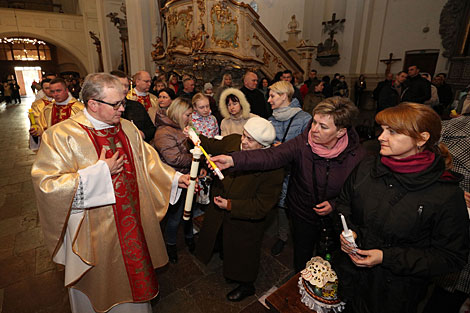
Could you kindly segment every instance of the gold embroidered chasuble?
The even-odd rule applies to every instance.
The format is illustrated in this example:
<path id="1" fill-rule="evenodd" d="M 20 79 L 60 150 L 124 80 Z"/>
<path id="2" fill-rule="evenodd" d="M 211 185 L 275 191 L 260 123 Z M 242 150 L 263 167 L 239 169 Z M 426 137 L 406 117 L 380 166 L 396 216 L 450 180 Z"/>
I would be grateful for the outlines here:
<path id="1" fill-rule="evenodd" d="M 158 98 L 154 95 L 150 93 L 147 94 L 147 96 L 138 96 L 134 88 L 128 92 L 128 93 L 126 97 L 127 99 L 137 101 L 143 105 L 146 109 L 153 123 L 155 123 L 155 117 L 156 113 L 160 108 L 158 102 Z"/>
<path id="2" fill-rule="evenodd" d="M 32 169 L 32 176 L 38 204 L 38 209 L 46 245 L 54 257 L 61 248 L 71 212 L 71 206 L 78 186 L 79 178 L 78 170 L 95 164 L 98 160 L 97 152 L 88 134 L 81 125 L 94 128 L 82 111 L 67 120 L 53 126 L 43 134 L 43 141 Z M 96 311 L 103 312 L 120 303 L 134 302 L 120 246 L 112 205 L 85 209 L 77 230 L 72 237 L 72 250 L 83 263 L 92 266 L 67 285 L 78 289 L 87 295 Z M 168 259 L 159 223 L 166 213 L 170 196 L 171 186 L 175 171 L 161 161 L 156 151 L 142 140 L 138 130 L 131 122 L 121 119 L 121 126 L 129 141 L 135 161 L 135 167 L 139 193 L 141 221 L 151 260 L 155 268 L 165 265 Z"/>
<path id="3" fill-rule="evenodd" d="M 49 103 L 53 102 L 46 97 L 44 97 L 42 98 L 37 100 L 32 103 L 31 108 L 32 109 L 35 120 L 35 121 L 39 121 L 39 118 L 40 114 Z"/>
<path id="4" fill-rule="evenodd" d="M 47 129 L 52 126 L 52 121 L 54 120 L 53 115 L 54 111 L 54 101 L 45 106 L 43 110 L 40 113 L 39 117 L 38 122 L 37 122 L 40 128 L 40 133 L 42 133 Z M 71 97 L 68 103 L 71 105 L 70 117 L 76 114 L 84 109 L 84 104 L 72 97 Z"/>

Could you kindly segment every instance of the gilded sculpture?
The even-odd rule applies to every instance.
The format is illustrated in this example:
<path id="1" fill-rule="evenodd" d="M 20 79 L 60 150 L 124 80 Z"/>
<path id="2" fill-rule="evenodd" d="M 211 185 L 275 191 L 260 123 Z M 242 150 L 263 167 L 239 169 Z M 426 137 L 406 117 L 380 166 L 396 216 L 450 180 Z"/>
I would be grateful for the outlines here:
<path id="1" fill-rule="evenodd" d="M 193 14 L 192 7 L 188 6 L 187 8 L 178 12 L 173 12 L 168 14 L 167 19 L 168 23 L 168 27 L 171 40 L 168 46 L 175 47 L 181 45 L 191 49 L 191 41 L 190 30 L 193 19 Z"/>
<path id="2" fill-rule="evenodd" d="M 211 40 L 218 46 L 224 48 L 238 48 L 239 46 L 238 40 L 239 36 L 239 28 L 236 17 L 232 17 L 232 15 L 225 3 L 221 2 L 214 5 L 211 10 L 211 22 L 213 30 Z"/>
<path id="3" fill-rule="evenodd" d="M 165 51 L 161 37 L 156 37 L 156 43 L 151 45 L 154 47 L 154 51 L 151 52 L 151 55 L 153 60 L 157 60 L 162 57 L 164 56 Z"/>
<path id="4" fill-rule="evenodd" d="M 205 42 L 208 37 L 209 39 L 209 36 L 205 30 L 205 27 L 203 23 L 199 28 L 199 32 L 196 34 L 192 33 L 191 40 L 191 46 L 192 54 L 202 51 L 205 45 Z"/>

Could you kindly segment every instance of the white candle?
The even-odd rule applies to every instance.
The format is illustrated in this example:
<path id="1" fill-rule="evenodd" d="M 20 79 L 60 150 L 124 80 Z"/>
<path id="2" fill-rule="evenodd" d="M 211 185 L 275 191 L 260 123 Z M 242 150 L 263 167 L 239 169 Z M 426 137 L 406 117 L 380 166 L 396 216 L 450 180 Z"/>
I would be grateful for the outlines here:
<path id="1" fill-rule="evenodd" d="M 201 150 L 197 147 L 189 151 L 193 154 L 193 159 L 191 164 L 190 175 L 190 183 L 187 190 L 183 215 L 183 220 L 189 220 L 191 213 L 195 187 L 198 171 L 199 164 L 199 160 L 202 154 Z"/>
<path id="2" fill-rule="evenodd" d="M 343 227 L 344 232 L 346 233 L 350 232 L 349 231 L 344 215 L 340 214 L 341 219 Z"/>

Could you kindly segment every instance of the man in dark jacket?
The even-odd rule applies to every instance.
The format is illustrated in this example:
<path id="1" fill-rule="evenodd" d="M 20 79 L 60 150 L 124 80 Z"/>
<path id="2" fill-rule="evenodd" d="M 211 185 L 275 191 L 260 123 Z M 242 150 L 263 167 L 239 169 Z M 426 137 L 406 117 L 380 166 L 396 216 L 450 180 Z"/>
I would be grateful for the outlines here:
<path id="1" fill-rule="evenodd" d="M 381 81 L 377 84 L 377 86 L 373 91 L 373 96 L 374 100 L 378 101 L 380 93 L 380 92 L 384 86 L 389 85 L 391 84 L 393 79 L 393 75 L 392 73 L 388 73 L 385 78 L 385 80 Z"/>
<path id="2" fill-rule="evenodd" d="M 184 97 L 190 99 L 196 94 L 195 87 L 195 81 L 194 79 L 190 77 L 187 77 L 183 79 L 183 88 L 178 90 L 177 97 Z"/>
<path id="3" fill-rule="evenodd" d="M 408 67 L 408 78 L 405 84 L 405 89 L 402 96 L 402 101 L 419 103 L 424 104 L 424 102 L 431 98 L 431 85 L 429 81 L 424 78 L 419 74 L 420 70 L 416 65 L 413 65 Z"/>
<path id="4" fill-rule="evenodd" d="M 281 80 L 286 81 L 288 81 L 292 85 L 294 89 L 294 93 L 292 97 L 298 100 L 301 108 L 303 105 L 303 100 L 300 91 L 295 85 L 293 76 L 292 71 L 287 69 L 287 70 L 284 71 L 281 77 Z"/>
<path id="5" fill-rule="evenodd" d="M 403 83 L 405 82 L 407 77 L 407 73 L 401 70 L 396 76 L 394 81 L 390 81 L 390 83 L 386 84 L 381 88 L 377 101 L 377 113 L 389 107 L 396 106 L 401 102 L 401 98 L 404 87 Z"/>
<path id="6" fill-rule="evenodd" d="M 126 105 L 125 110 L 122 115 L 122 117 L 133 122 L 140 131 L 144 140 L 149 143 L 153 139 L 156 129 L 151 120 L 145 109 L 139 102 L 132 100 L 126 98 Z M 115 70 L 109 74 L 116 76 L 121 82 L 123 84 L 125 95 L 127 95 L 129 88 L 129 81 L 126 74 L 124 72 Z"/>
<path id="7" fill-rule="evenodd" d="M 446 83 L 446 74 L 444 73 L 439 73 L 435 78 L 433 82 L 435 85 L 437 89 L 440 102 L 444 107 L 448 107 L 452 104 L 453 100 L 453 92 L 451 86 Z"/>
<path id="8" fill-rule="evenodd" d="M 258 79 L 257 74 L 253 72 L 247 72 L 244 76 L 243 80 L 244 86 L 240 90 L 242 91 L 250 105 L 250 112 L 266 119 L 272 115 L 272 111 L 271 110 L 269 105 L 269 108 L 262 92 L 257 89 Z"/>

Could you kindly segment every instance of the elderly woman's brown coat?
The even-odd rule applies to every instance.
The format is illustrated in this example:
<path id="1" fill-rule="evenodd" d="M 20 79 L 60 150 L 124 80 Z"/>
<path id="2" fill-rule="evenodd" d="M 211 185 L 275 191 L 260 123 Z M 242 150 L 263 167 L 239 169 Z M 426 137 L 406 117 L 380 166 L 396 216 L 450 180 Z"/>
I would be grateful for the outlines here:
<path id="1" fill-rule="evenodd" d="M 174 168 L 175 170 L 185 174 L 189 172 L 192 160 L 192 156 L 189 150 L 187 139 L 183 132 L 178 125 L 167 116 L 162 111 L 157 112 L 155 120 L 157 129 L 153 140 L 152 145 L 158 152 L 163 162 L 164 162 Z"/>
<path id="2" fill-rule="evenodd" d="M 262 238 L 265 230 L 266 216 L 276 204 L 281 190 L 284 173 L 282 169 L 268 171 L 224 172 L 225 179 L 221 181 L 216 178 L 211 193 L 211 202 L 205 214 L 204 222 L 197 245 L 196 255 L 202 262 L 206 263 L 210 261 L 216 241 L 218 232 L 223 229 L 222 236 L 224 258 L 223 271 L 225 277 L 234 280 L 242 282 L 255 282 L 258 272 Z M 220 140 L 202 138 L 202 146 L 213 155 L 232 152 L 240 150 L 241 136 L 236 134 L 232 134 Z M 216 195 L 231 200 L 231 211 L 221 209 L 213 203 L 213 199 Z"/>

